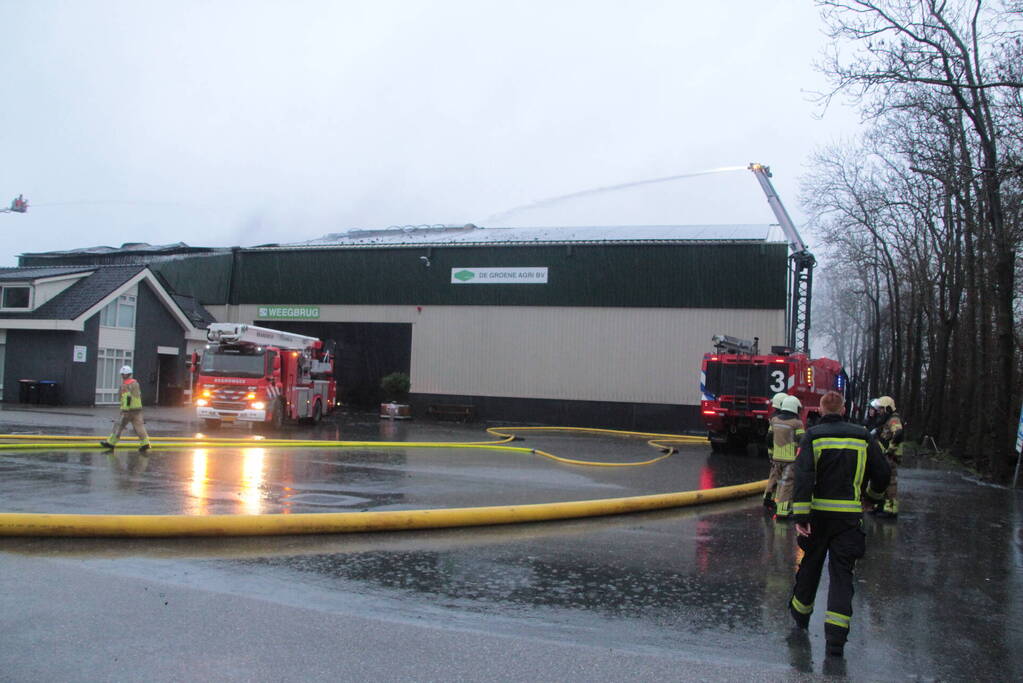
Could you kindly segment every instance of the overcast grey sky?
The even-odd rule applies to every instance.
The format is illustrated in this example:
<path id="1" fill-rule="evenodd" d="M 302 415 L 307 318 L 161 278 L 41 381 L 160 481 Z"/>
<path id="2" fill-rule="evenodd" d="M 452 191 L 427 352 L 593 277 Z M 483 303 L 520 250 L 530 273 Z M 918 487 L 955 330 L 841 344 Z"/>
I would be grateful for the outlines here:
<path id="1" fill-rule="evenodd" d="M 281 1 L 132 2 L 0 0 L 3 104 L 0 108 L 0 202 L 23 193 L 30 203 L 28 214 L 0 214 L 4 234 L 0 265 L 15 265 L 17 253 L 139 242 L 224 246 L 299 241 L 346 229 L 437 223 L 523 226 L 742 223 L 775 222 L 756 180 L 746 171 L 711 175 L 561 203 L 488 222 L 487 217 L 530 202 L 594 187 L 760 161 L 773 167 L 775 184 L 798 224 L 804 219 L 797 204 L 798 182 L 813 148 L 852 134 L 858 120 L 852 111 L 835 105 L 821 121 L 807 93 L 824 87 L 811 65 L 825 39 L 813 2 L 639 0 L 625 1 Z"/>

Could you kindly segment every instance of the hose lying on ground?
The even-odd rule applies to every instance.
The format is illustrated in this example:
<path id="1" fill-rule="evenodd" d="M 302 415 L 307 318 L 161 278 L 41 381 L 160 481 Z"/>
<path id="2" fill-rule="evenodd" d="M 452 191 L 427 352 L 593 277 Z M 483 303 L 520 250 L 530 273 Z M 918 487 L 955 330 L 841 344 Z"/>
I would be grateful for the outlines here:
<path id="1" fill-rule="evenodd" d="M 391 531 L 536 522 L 611 515 L 697 505 L 761 494 L 766 480 L 744 484 L 701 490 L 594 500 L 464 508 L 374 511 L 364 512 L 237 515 L 114 515 L 84 514 L 0 513 L 0 536 L 131 537 L 202 536 L 240 536 Z M 155 448 L 219 447 L 412 448 L 478 448 L 537 454 L 565 464 L 607 466 L 649 465 L 664 459 L 672 452 L 647 461 L 626 463 L 608 463 L 564 458 L 533 449 L 505 446 L 514 438 L 514 431 L 555 431 L 584 432 L 654 438 L 647 442 L 663 450 L 673 444 L 706 442 L 698 437 L 576 428 L 511 427 L 488 431 L 502 440 L 491 442 L 464 443 L 418 442 L 360 442 L 265 439 L 225 439 L 160 437 L 152 439 Z M 0 435 L 0 448 L 84 449 L 93 447 L 96 437 L 66 437 L 47 435 Z"/>

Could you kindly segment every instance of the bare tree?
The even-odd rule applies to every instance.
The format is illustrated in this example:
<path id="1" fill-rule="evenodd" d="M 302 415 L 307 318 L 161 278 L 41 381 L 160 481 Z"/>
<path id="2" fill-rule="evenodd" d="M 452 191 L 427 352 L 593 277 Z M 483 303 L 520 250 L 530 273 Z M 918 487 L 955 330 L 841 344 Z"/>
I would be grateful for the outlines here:
<path id="1" fill-rule="evenodd" d="M 869 322 L 851 328 L 861 365 L 871 391 L 890 388 L 918 429 L 947 440 L 963 456 L 1000 479 L 1009 475 L 1020 394 L 1017 255 L 1021 240 L 1021 180 L 1023 176 L 1023 42 L 1021 38 L 1022 3 L 1016 2 L 988 8 L 982 0 L 818 0 L 832 45 L 819 66 L 832 80 L 833 90 L 823 95 L 825 102 L 840 94 L 851 96 L 871 124 L 870 133 L 851 148 L 824 150 L 815 159 L 815 175 L 805 183 L 804 199 L 835 260 L 858 267 L 862 286 L 861 319 Z M 842 319 L 855 317 L 843 310 Z"/>

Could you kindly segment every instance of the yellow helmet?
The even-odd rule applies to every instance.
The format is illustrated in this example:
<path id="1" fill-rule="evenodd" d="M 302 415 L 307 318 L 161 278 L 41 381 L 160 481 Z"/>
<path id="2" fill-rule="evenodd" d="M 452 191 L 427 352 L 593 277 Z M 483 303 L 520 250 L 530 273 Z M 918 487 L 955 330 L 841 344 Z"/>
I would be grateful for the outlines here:
<path id="1" fill-rule="evenodd" d="M 782 402 L 789 396 L 783 392 L 779 392 L 774 395 L 771 400 L 771 404 L 774 409 L 778 410 L 782 410 Z"/>
<path id="2" fill-rule="evenodd" d="M 893 398 L 889 396 L 882 396 L 876 400 L 878 408 L 890 408 L 893 412 L 897 409 Z"/>

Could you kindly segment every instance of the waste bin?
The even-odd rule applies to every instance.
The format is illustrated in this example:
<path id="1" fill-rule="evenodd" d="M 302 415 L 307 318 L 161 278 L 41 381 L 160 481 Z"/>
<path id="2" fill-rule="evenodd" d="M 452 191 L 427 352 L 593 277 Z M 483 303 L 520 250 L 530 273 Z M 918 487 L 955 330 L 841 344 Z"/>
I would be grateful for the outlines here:
<path id="1" fill-rule="evenodd" d="M 37 382 L 37 402 L 41 404 L 56 405 L 60 405 L 60 382 L 49 380 L 41 380 Z"/>
<path id="2" fill-rule="evenodd" d="M 38 403 L 38 386 L 36 380 L 28 379 L 19 379 L 19 403 Z"/>

